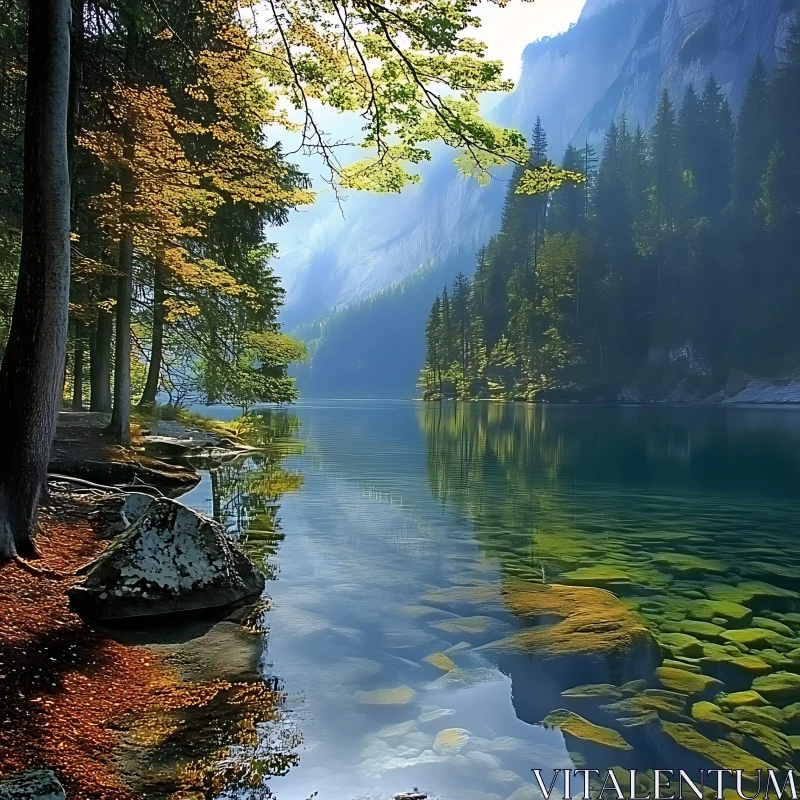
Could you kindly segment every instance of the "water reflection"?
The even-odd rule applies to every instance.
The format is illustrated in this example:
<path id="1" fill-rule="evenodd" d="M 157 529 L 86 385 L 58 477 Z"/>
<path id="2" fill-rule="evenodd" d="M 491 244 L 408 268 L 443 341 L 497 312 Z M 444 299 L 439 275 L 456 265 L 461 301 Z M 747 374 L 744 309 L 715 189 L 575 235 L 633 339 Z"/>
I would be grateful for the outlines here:
<path id="1" fill-rule="evenodd" d="M 632 409 L 319 401 L 299 405 L 299 448 L 256 454 L 210 473 L 189 500 L 220 518 L 274 569 L 263 674 L 282 677 L 283 713 L 303 736 L 297 765 L 266 782 L 279 798 L 381 798 L 417 787 L 447 799 L 525 800 L 539 796 L 530 769 L 587 766 L 593 769 L 794 764 L 800 726 L 800 624 L 794 494 L 800 474 L 800 415 L 762 410 Z M 758 690 L 758 707 L 743 703 L 739 691 Z M 259 734 L 268 742 L 269 724 Z"/>
<path id="2" fill-rule="evenodd" d="M 133 628 L 117 634 L 128 642 L 147 646 L 166 662 L 159 686 L 155 687 L 153 708 L 123 723 L 119 758 L 122 773 L 138 797 L 271 799 L 270 779 L 286 774 L 297 762 L 302 736 L 294 720 L 286 712 L 286 697 L 281 679 L 262 667 L 262 655 L 269 622 L 267 600 L 253 606 L 220 612 L 216 618 Z M 300 422 L 290 413 L 262 411 L 236 421 L 237 434 L 254 449 L 231 460 L 205 462 L 197 466 L 203 470 L 201 483 L 180 500 L 219 520 L 269 576 L 275 578 L 274 556 L 283 536 L 278 515 L 280 497 L 302 487 L 302 473 L 284 468 L 286 458 L 301 451 L 296 435 Z"/>

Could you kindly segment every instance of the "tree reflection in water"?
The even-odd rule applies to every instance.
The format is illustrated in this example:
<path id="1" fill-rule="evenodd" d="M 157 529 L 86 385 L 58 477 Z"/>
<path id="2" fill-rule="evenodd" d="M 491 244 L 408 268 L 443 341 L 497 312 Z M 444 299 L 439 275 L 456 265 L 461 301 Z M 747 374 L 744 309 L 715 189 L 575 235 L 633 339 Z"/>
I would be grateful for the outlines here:
<path id="1" fill-rule="evenodd" d="M 135 796 L 174 798 L 235 798 L 242 800 L 273 798 L 268 780 L 285 774 L 300 760 L 297 751 L 303 739 L 284 707 L 285 696 L 280 678 L 265 674 L 261 659 L 268 622 L 268 598 L 255 605 L 220 614 L 219 618 L 185 621 L 120 632 L 120 637 L 153 650 L 164 664 L 159 685 L 154 687 L 152 707 L 121 724 L 120 772 Z M 271 579 L 276 573 L 270 558 L 283 540 L 278 514 L 280 497 L 303 486 L 303 474 L 283 468 L 286 458 L 302 449 L 294 437 L 300 425 L 295 415 L 282 411 L 258 410 L 237 421 L 238 435 L 255 450 L 221 464 L 202 464 L 209 469 L 214 515 Z"/>

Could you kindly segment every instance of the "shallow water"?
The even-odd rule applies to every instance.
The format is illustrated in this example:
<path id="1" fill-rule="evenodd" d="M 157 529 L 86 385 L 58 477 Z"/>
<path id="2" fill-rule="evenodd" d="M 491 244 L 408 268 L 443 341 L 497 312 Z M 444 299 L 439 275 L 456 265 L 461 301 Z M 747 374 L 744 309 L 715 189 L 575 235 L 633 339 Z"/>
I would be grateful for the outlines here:
<path id="1" fill-rule="evenodd" d="M 269 567 L 271 607 L 265 617 L 263 675 L 280 679 L 286 694 L 285 714 L 302 738 L 297 765 L 266 783 L 280 799 L 383 797 L 415 787 L 446 798 L 499 800 L 535 797 L 531 768 L 584 767 L 691 768 L 714 763 L 681 747 L 659 728 L 660 720 L 691 726 L 713 742 L 730 734 L 727 728 L 691 720 L 693 703 L 747 688 L 759 673 L 800 672 L 795 663 L 800 645 L 796 495 L 800 473 L 800 413 L 790 409 L 623 408 L 353 401 L 306 401 L 290 411 L 300 423 L 271 454 L 205 477 L 183 501 L 222 518 Z M 522 655 L 504 656 L 486 646 L 523 628 L 500 593 L 512 580 L 594 586 L 609 590 L 645 621 L 668 659 L 722 681 L 684 699 L 643 726 L 619 722 L 632 716 L 600 708 L 612 699 L 562 697 L 560 692 L 578 684 L 621 683 L 637 668 L 588 659 L 566 672 Z M 800 695 L 790 688 L 766 696 L 770 709 L 778 708 L 778 745 L 757 730 L 734 745 L 779 768 L 796 760 L 787 735 L 800 734 L 788 710 Z M 632 749 L 617 751 L 540 724 L 548 713 L 563 707 L 619 732 Z M 708 601 L 732 594 L 748 615 L 738 619 Z M 730 665 L 739 654 L 763 657 L 763 667 Z M 726 637 L 731 629 L 761 630 L 737 645 Z M 302 449 L 284 444 L 290 435 L 302 442 Z M 271 730 L 266 724 L 260 731 L 268 747 Z M 649 687 L 665 688 L 653 675 Z"/>

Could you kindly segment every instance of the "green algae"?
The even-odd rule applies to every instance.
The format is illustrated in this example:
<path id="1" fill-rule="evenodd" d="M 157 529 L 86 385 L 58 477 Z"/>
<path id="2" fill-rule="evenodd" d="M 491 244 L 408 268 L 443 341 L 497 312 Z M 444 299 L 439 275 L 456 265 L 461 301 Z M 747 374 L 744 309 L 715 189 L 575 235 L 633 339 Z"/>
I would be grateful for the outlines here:
<path id="1" fill-rule="evenodd" d="M 773 631 L 785 637 L 790 638 L 794 636 L 794 633 L 790 627 L 778 621 L 770 618 L 759 616 L 753 618 L 753 625 L 756 627 Z"/>
<path id="2" fill-rule="evenodd" d="M 696 754 L 709 761 L 719 768 L 736 770 L 740 768 L 748 779 L 755 778 L 758 770 L 775 769 L 771 765 L 759 759 L 731 742 L 724 740 L 713 741 L 705 737 L 691 725 L 683 723 L 674 723 L 666 721 L 661 723 L 662 729 L 675 743 L 687 750 Z"/>
<path id="3" fill-rule="evenodd" d="M 725 628 L 711 622 L 685 619 L 681 621 L 669 621 L 665 622 L 660 626 L 660 630 L 666 633 L 679 633 L 699 637 L 703 639 L 718 639 L 725 629 Z"/>
<path id="4" fill-rule="evenodd" d="M 663 712 L 681 715 L 685 713 L 687 704 L 687 696 L 676 692 L 654 689 L 648 689 L 637 695 L 612 703 L 601 706 L 602 710 L 617 718 L 634 718 L 654 712 Z"/>
<path id="5" fill-rule="evenodd" d="M 640 693 L 647 688 L 647 681 L 644 679 L 636 679 L 631 681 L 624 683 L 620 688 L 624 696 L 628 696 Z"/>
<path id="6" fill-rule="evenodd" d="M 800 699 L 800 675 L 784 671 L 780 671 L 757 677 L 753 682 L 752 688 L 768 699 L 786 704 Z"/>
<path id="7" fill-rule="evenodd" d="M 701 723 L 714 724 L 731 730 L 735 729 L 735 722 L 728 718 L 718 706 L 708 701 L 703 701 L 692 704 L 691 715 L 694 720 Z"/>
<path id="8" fill-rule="evenodd" d="M 764 647 L 771 643 L 774 643 L 782 638 L 779 634 L 772 630 L 768 630 L 763 628 L 744 628 L 725 631 L 722 635 L 723 639 L 735 644 L 741 644 L 748 648 L 757 648 Z"/>
<path id="9" fill-rule="evenodd" d="M 715 678 L 706 675 L 694 673 L 687 670 L 661 666 L 657 668 L 655 672 L 656 676 L 663 686 L 671 690 L 688 695 L 701 694 L 710 690 L 722 688 L 722 682 Z"/>
<path id="10" fill-rule="evenodd" d="M 618 687 L 612 684 L 586 684 L 567 689 L 560 694 L 564 697 L 575 698 L 590 698 L 594 697 L 616 699 L 620 699 L 624 696 L 622 690 Z"/>
<path id="11" fill-rule="evenodd" d="M 659 644 L 668 648 L 674 655 L 695 656 L 699 656 L 703 655 L 703 644 L 696 638 L 688 634 L 680 633 L 660 633 L 656 636 Z"/>
<path id="12" fill-rule="evenodd" d="M 766 648 L 759 651 L 759 657 L 766 662 L 772 667 L 783 668 L 793 666 L 793 660 L 771 648 Z"/>
<path id="13" fill-rule="evenodd" d="M 771 670 L 771 666 L 761 658 L 754 655 L 744 655 L 731 659 L 730 664 L 750 674 L 763 674 Z"/>
<path id="14" fill-rule="evenodd" d="M 742 691 L 725 694 L 718 698 L 718 702 L 721 706 L 734 709 L 740 706 L 767 706 L 769 704 L 761 694 L 751 689 L 751 690 Z"/>
<path id="15" fill-rule="evenodd" d="M 745 624 L 752 619 L 753 611 L 741 604 L 727 600 L 711 600 L 699 600 L 691 604 L 688 610 L 688 616 L 694 619 L 706 621 L 711 621 L 714 617 Z"/>
<path id="16" fill-rule="evenodd" d="M 750 740 L 761 746 L 767 754 L 769 758 L 773 758 L 780 763 L 790 762 L 792 758 L 792 747 L 786 735 L 772 727 L 751 721 L 741 721 L 737 727 L 737 733 L 745 736 L 745 743 Z"/>
<path id="17" fill-rule="evenodd" d="M 627 751 L 633 749 L 618 732 L 611 729 L 593 724 L 579 715 L 564 709 L 559 709 L 548 715 L 543 721 L 546 726 L 560 729 L 564 733 L 582 741 L 614 749 Z"/>
<path id="18" fill-rule="evenodd" d="M 721 573 L 725 571 L 724 566 L 719 562 L 688 554 L 671 552 L 673 553 L 660 553 L 654 556 L 652 560 L 656 563 L 661 564 L 669 570 L 675 572 L 680 572 Z"/>
<path id="19" fill-rule="evenodd" d="M 754 722 L 759 724 L 777 728 L 782 727 L 786 722 L 786 716 L 783 711 L 773 706 L 739 706 L 731 711 L 729 715 L 732 720 L 744 722 Z"/>
<path id="20" fill-rule="evenodd" d="M 702 671 L 700 666 L 688 660 L 682 660 L 664 659 L 661 666 L 687 670 L 696 673 L 701 673 Z"/>

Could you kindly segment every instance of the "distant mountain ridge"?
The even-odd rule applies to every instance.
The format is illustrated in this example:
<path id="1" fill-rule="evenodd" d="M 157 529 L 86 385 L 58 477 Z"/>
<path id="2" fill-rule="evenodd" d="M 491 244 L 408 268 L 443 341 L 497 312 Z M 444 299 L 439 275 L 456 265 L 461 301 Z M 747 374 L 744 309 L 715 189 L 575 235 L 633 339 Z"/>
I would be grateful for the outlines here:
<path id="1" fill-rule="evenodd" d="M 539 115 L 548 134 L 551 158 L 558 161 L 568 143 L 598 143 L 612 120 L 624 112 L 632 125 L 650 123 L 658 99 L 665 88 L 679 100 L 689 83 L 700 86 L 713 72 L 736 110 L 739 106 L 753 61 L 760 55 L 769 66 L 776 60 L 799 0 L 587 0 L 579 22 L 560 35 L 530 44 L 524 52 L 521 76 L 515 91 L 498 104 L 491 115 L 498 123 L 529 132 Z M 404 280 L 422 267 L 445 283 L 459 270 L 470 273 L 474 259 L 467 257 L 497 231 L 506 183 L 502 175 L 485 189 L 461 176 L 451 162 L 452 153 L 440 151 L 423 172 L 423 184 L 395 197 L 363 195 L 348 199 L 343 220 L 338 207 L 318 207 L 302 219 L 296 216 L 278 236 L 282 256 L 276 265 L 288 292 L 283 320 L 291 328 L 358 302 Z M 404 315 L 392 312 L 392 324 L 399 326 L 382 340 L 404 342 L 397 354 L 387 353 L 383 361 L 410 382 L 423 357 L 423 332 L 403 323 Z M 347 394 L 347 385 L 334 386 L 335 366 L 318 361 L 341 357 L 344 350 L 329 340 L 302 372 L 300 387 L 306 394 Z M 363 374 L 357 382 L 362 396 L 370 385 L 383 395 L 380 363 L 348 353 Z M 402 295 L 429 304 L 439 287 L 427 280 L 417 285 L 430 287 L 431 297 L 423 297 L 420 290 Z M 344 323 L 329 327 L 329 334 L 355 344 Z M 356 313 L 348 315 L 364 337 L 364 320 Z M 380 324 L 380 310 L 369 304 L 369 317 Z M 414 394 L 412 382 L 402 393 Z M 327 376 L 321 384 L 315 376 Z"/>

